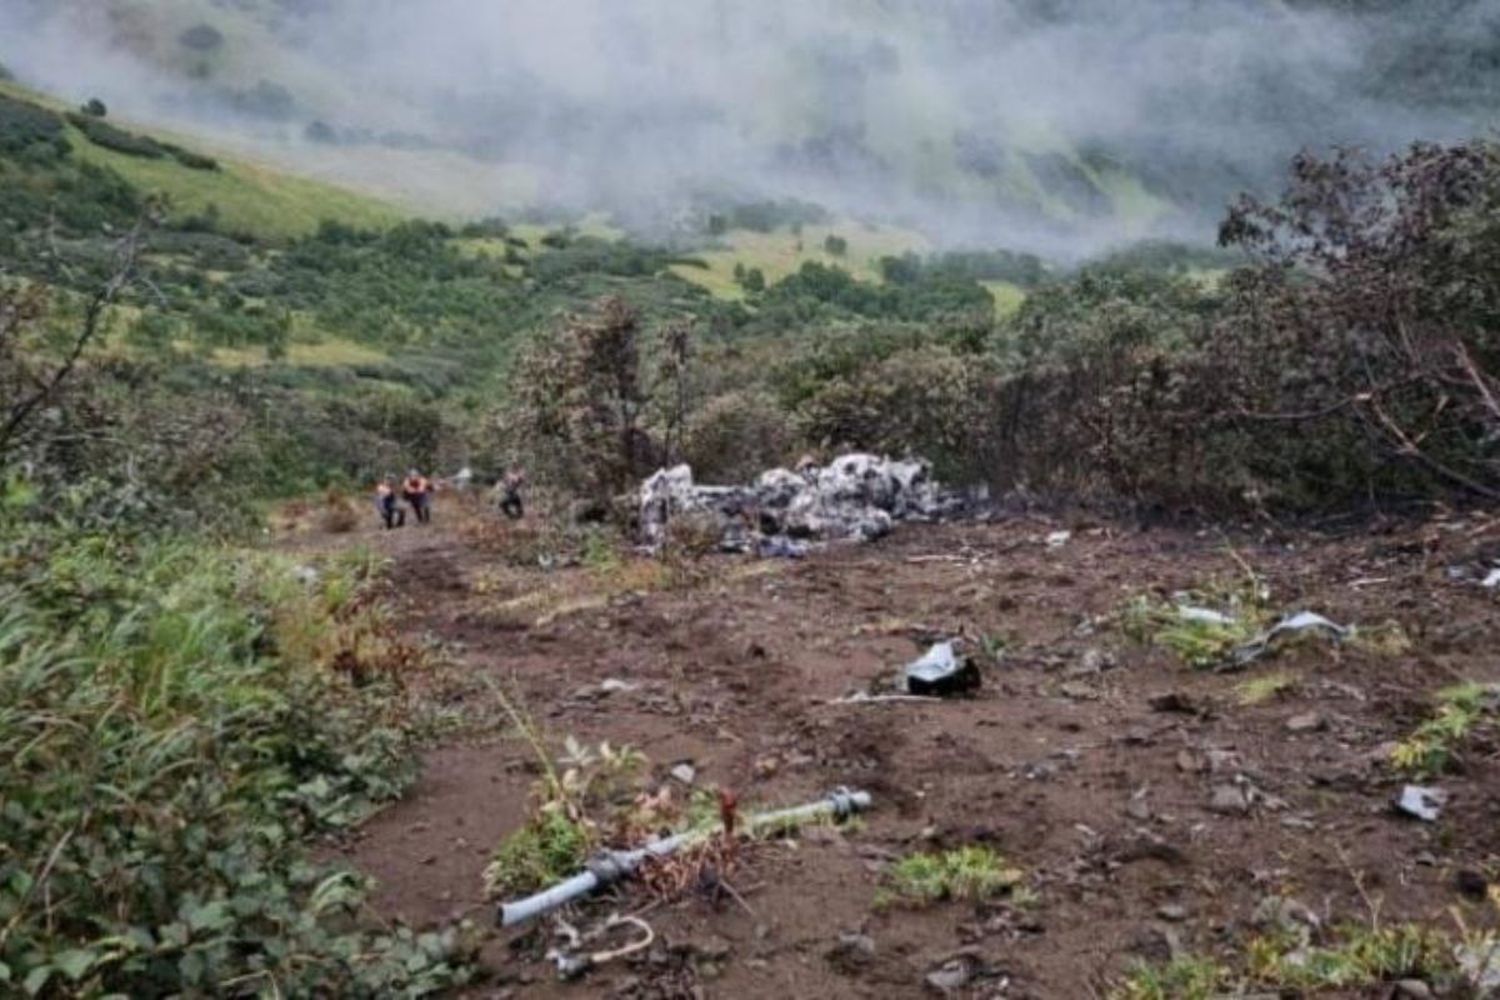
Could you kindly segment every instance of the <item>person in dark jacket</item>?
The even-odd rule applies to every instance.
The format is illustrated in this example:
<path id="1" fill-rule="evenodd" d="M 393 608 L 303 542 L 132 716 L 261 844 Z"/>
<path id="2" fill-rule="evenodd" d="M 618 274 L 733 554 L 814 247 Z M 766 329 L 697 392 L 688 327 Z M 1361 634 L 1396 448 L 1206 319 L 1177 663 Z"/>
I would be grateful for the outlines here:
<path id="1" fill-rule="evenodd" d="M 387 530 L 405 526 L 405 512 L 399 507 L 394 476 L 388 476 L 376 485 L 375 500 L 377 510 Z"/>

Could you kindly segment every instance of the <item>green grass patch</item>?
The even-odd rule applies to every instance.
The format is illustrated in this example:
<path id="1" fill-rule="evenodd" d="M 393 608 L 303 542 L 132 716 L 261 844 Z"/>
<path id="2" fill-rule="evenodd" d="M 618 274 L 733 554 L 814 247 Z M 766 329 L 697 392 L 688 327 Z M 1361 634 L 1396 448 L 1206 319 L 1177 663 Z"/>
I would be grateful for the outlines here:
<path id="1" fill-rule="evenodd" d="M 1111 1000 L 1210 1000 L 1221 995 L 1221 990 L 1229 979 L 1229 971 L 1212 958 L 1187 954 L 1164 964 L 1134 963 L 1126 977 L 1110 994 Z"/>
<path id="2" fill-rule="evenodd" d="M 1300 675 L 1289 671 L 1275 670 L 1246 680 L 1235 687 L 1238 702 L 1241 706 L 1249 707 L 1265 703 L 1295 690 L 1301 682 Z"/>
<path id="3" fill-rule="evenodd" d="M 1285 990 L 1327 991 L 1341 989 L 1367 988 L 1401 979 L 1415 979 L 1430 983 L 1442 983 L 1455 978 L 1458 972 L 1451 937 L 1431 927 L 1408 923 L 1387 927 L 1348 926 L 1327 944 L 1316 946 L 1306 944 L 1296 935 L 1274 935 L 1253 940 L 1247 947 L 1248 974 L 1258 983 Z"/>
<path id="4" fill-rule="evenodd" d="M 358 228 L 384 228 L 402 220 L 402 212 L 376 199 L 331 185 L 232 160 L 219 160 L 219 170 L 192 169 L 172 158 L 151 159 L 103 148 L 88 141 L 76 128 L 69 126 L 67 133 L 78 159 L 111 169 L 145 193 L 165 196 L 174 220 L 214 215 L 221 230 L 274 239 L 304 236 L 315 232 L 320 222 L 331 219 Z"/>
<path id="5" fill-rule="evenodd" d="M 1452 767 L 1463 743 L 1500 708 L 1500 686 L 1468 682 L 1442 690 L 1437 694 L 1434 714 L 1392 749 L 1391 762 L 1402 771 L 1415 776 L 1432 777 Z"/>
<path id="6" fill-rule="evenodd" d="M 947 901 L 979 901 L 997 896 L 1016 888 L 1025 874 L 989 847 L 971 845 L 939 853 L 911 854 L 897 861 L 884 876 L 884 883 L 876 901 L 877 907 L 902 906 L 921 907 Z"/>

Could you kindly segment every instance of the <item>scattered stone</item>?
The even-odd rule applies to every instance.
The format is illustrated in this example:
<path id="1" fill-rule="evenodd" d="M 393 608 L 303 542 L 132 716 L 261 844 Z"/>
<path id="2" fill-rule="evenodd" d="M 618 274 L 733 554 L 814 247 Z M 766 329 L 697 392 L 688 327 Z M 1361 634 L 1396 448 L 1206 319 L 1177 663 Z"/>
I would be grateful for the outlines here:
<path id="1" fill-rule="evenodd" d="M 1250 802 L 1244 790 L 1234 785 L 1220 785 L 1213 788 L 1209 807 L 1211 811 L 1224 815 L 1246 815 L 1250 809 Z"/>
<path id="2" fill-rule="evenodd" d="M 1126 814 L 1136 820 L 1144 822 L 1150 820 L 1152 816 L 1152 811 L 1148 802 L 1142 794 L 1132 795 L 1126 806 Z"/>
<path id="3" fill-rule="evenodd" d="M 1164 920 L 1175 923 L 1179 923 L 1185 921 L 1188 915 L 1186 908 L 1178 904 L 1166 904 L 1157 909 L 1157 916 Z"/>
<path id="4" fill-rule="evenodd" d="M 1078 678 L 1097 675 L 1113 667 L 1114 663 L 1113 657 L 1096 648 L 1091 647 L 1085 651 L 1079 660 L 1069 666 L 1065 672 L 1065 676 L 1071 678 Z"/>
<path id="5" fill-rule="evenodd" d="M 846 932 L 840 933 L 838 942 L 825 953 L 825 959 L 841 974 L 854 975 L 868 968 L 873 962 L 876 952 L 875 941 L 869 936 L 861 933 Z"/>
<path id="6" fill-rule="evenodd" d="M 1149 704 L 1154 711 L 1194 715 L 1200 715 L 1205 714 L 1202 708 L 1184 692 L 1172 691 L 1150 697 Z"/>
<path id="7" fill-rule="evenodd" d="M 1322 730 L 1326 724 L 1324 718 L 1316 712 L 1309 712 L 1293 716 L 1286 721 L 1286 728 L 1289 733 L 1302 734 Z"/>
<path id="8" fill-rule="evenodd" d="M 696 778 L 696 770 L 693 765 L 687 762 L 681 762 L 670 769 L 669 775 L 674 779 L 685 785 L 692 785 Z"/>
<path id="9" fill-rule="evenodd" d="M 1050 533 L 1046 536 L 1045 543 L 1048 548 L 1060 548 L 1064 546 L 1071 540 L 1072 532 L 1065 530 L 1061 530 Z"/>
<path id="10" fill-rule="evenodd" d="M 634 691 L 638 689 L 638 685 L 627 682 L 617 678 L 607 678 L 599 684 L 598 689 L 602 694 L 622 693 Z"/>
<path id="11" fill-rule="evenodd" d="M 1430 1000 L 1435 996 L 1429 985 L 1421 980 L 1411 979 L 1405 979 L 1397 982 L 1394 987 L 1393 996 L 1405 1000 Z"/>
<path id="12" fill-rule="evenodd" d="M 705 942 L 695 945 L 694 949 L 697 955 L 704 960 L 717 963 L 727 960 L 732 952 L 732 945 L 726 940 L 719 937 L 710 937 Z"/>
<path id="13" fill-rule="evenodd" d="M 1100 696 L 1100 692 L 1090 685 L 1076 681 L 1068 681 L 1060 685 L 1059 691 L 1065 696 L 1074 700 L 1097 700 Z"/>
<path id="14" fill-rule="evenodd" d="M 1486 899 L 1489 891 L 1489 883 L 1484 875 L 1471 869 L 1461 869 L 1455 875 L 1455 886 L 1462 895 L 1474 901 L 1482 901 Z"/>
<path id="15" fill-rule="evenodd" d="M 1300 933 L 1321 929 L 1321 921 L 1317 914 L 1299 900 L 1271 894 L 1261 900 L 1252 915 L 1252 923 L 1258 930 Z"/>
<path id="16" fill-rule="evenodd" d="M 971 963 L 963 960 L 954 960 L 945 964 L 939 969 L 927 974 L 925 981 L 930 988 L 943 995 L 951 994 L 964 988 L 974 978 Z"/>
<path id="17" fill-rule="evenodd" d="M 1176 765 L 1179 770 L 1185 773 L 1198 773 L 1206 769 L 1206 762 L 1201 758 L 1185 749 L 1179 751 L 1176 757 Z"/>

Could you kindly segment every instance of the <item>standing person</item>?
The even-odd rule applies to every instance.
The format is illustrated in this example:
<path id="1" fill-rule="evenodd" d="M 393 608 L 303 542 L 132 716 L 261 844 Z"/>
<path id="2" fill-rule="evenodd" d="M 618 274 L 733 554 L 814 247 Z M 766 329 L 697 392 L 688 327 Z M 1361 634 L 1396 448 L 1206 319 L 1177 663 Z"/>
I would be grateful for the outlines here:
<path id="1" fill-rule="evenodd" d="M 507 517 L 513 520 L 519 519 L 525 515 L 521 493 L 527 479 L 524 470 L 518 466 L 512 466 L 501 480 L 500 488 L 501 496 L 499 508 Z"/>
<path id="2" fill-rule="evenodd" d="M 389 475 L 377 484 L 375 494 L 376 507 L 387 530 L 405 526 L 405 512 L 399 507 L 395 486 L 395 476 Z"/>
<path id="3" fill-rule="evenodd" d="M 431 503 L 432 483 L 416 469 L 411 469 L 402 485 L 402 496 L 411 507 L 418 523 L 425 524 L 431 521 Z"/>

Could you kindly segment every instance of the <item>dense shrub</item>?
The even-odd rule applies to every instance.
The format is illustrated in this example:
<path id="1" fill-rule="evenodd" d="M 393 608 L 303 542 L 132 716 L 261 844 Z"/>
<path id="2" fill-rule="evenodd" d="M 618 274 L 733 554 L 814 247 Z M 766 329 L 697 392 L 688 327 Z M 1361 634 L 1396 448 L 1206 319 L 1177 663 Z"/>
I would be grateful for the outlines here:
<path id="1" fill-rule="evenodd" d="M 213 554 L 197 543 L 164 544 L 80 530 L 54 518 L 35 518 L 25 488 L 12 483 L 0 496 L 10 513 L 0 544 L 0 802 L 0 909 L 8 920 L 0 945 L 0 979 L 33 995 L 414 995 L 457 979 L 453 935 L 365 932 L 351 919 L 364 891 L 360 877 L 311 864 L 300 844 L 308 832 L 345 825 L 402 788 L 411 775 L 407 732 L 384 681 L 358 688 L 330 667 L 349 643 L 368 652 L 380 626 L 349 599 L 369 582 L 354 563 L 327 567 L 319 582 L 307 585 L 276 560 Z"/>
<path id="2" fill-rule="evenodd" d="M 0 153 L 25 153 L 39 147 L 53 154 L 64 155 L 68 150 L 62 119 L 54 113 L 37 105 L 0 94 Z"/>
<path id="3" fill-rule="evenodd" d="M 766 469 L 786 464 L 796 457 L 793 452 L 797 438 L 788 414 L 778 406 L 775 398 L 763 390 L 749 389 L 728 392 L 709 399 L 691 415 L 681 456 L 694 470 L 700 482 L 746 483 Z"/>

